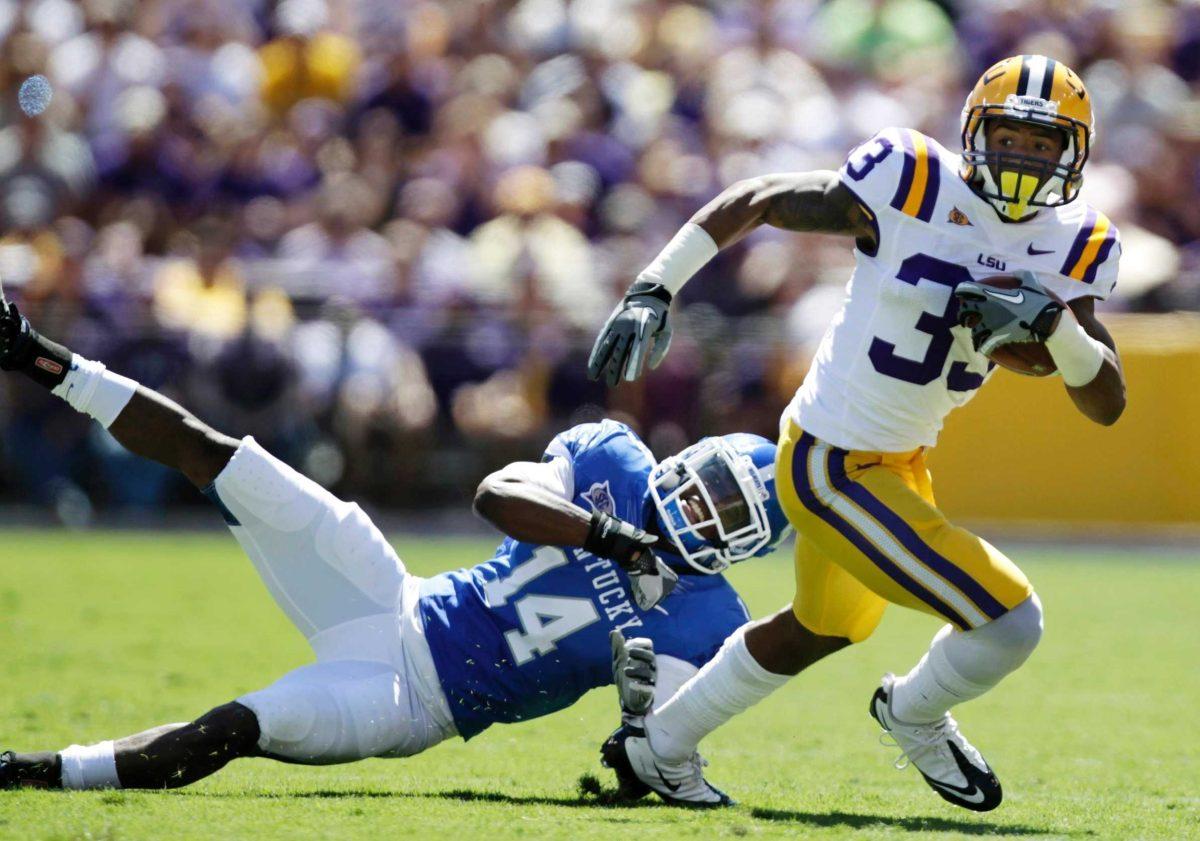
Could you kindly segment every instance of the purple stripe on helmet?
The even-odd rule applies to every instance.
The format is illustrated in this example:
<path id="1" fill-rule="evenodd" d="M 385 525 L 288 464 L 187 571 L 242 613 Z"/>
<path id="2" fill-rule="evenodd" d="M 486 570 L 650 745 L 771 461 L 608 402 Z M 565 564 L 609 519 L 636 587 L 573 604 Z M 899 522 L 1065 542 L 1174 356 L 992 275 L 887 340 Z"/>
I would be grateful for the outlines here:
<path id="1" fill-rule="evenodd" d="M 972 626 L 960 615 L 935 595 L 913 579 L 886 556 L 867 538 L 850 523 L 820 501 L 808 482 L 807 461 L 815 439 L 805 432 L 797 444 L 792 461 L 793 482 L 802 503 L 810 511 L 832 527 L 886 574 L 914 596 L 930 606 L 961 629 L 968 629 Z M 826 463 L 829 469 L 835 454 L 844 459 L 845 451 L 831 448 Z"/>
<path id="2" fill-rule="evenodd" d="M 831 466 L 831 478 L 835 488 L 852 499 L 917 558 L 936 573 L 951 583 L 991 619 L 995 619 L 1007 612 L 1007 608 L 997 600 L 977 581 L 964 570 L 934 550 L 904 519 L 871 493 L 865 486 L 848 478 L 844 472 L 844 460 Z"/>

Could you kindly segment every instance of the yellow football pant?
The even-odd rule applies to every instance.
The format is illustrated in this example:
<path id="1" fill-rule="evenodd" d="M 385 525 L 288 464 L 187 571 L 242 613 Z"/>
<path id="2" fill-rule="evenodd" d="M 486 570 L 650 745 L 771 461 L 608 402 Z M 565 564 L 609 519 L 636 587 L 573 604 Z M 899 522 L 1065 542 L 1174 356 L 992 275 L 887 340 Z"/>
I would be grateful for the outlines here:
<path id="1" fill-rule="evenodd" d="M 950 523 L 936 505 L 922 449 L 901 453 L 838 450 L 804 432 L 792 421 L 781 438 L 776 461 L 776 482 L 782 506 L 798 535 L 795 552 L 797 593 L 792 607 L 799 621 L 813 633 L 862 641 L 875 630 L 888 602 L 931 613 L 964 630 L 980 626 L 1021 603 L 1034 591 L 1020 568 L 985 540 Z"/>

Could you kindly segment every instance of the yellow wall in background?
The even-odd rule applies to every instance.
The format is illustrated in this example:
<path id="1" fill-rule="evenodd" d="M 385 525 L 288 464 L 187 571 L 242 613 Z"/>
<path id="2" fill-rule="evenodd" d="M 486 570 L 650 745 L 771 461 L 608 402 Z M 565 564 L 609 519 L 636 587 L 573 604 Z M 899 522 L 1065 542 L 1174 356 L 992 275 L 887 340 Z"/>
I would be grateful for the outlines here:
<path id="1" fill-rule="evenodd" d="M 982 521 L 1037 521 L 1081 524 L 1200 524 L 1200 317 L 1189 315 L 1151 316 L 1109 316 L 1103 317 L 1116 340 L 1124 362 L 1128 388 L 1128 406 L 1122 418 L 1111 428 L 1090 423 L 1075 409 L 1058 377 L 1039 379 L 999 371 L 969 405 L 951 414 L 930 460 L 938 502 L 951 517 Z"/>

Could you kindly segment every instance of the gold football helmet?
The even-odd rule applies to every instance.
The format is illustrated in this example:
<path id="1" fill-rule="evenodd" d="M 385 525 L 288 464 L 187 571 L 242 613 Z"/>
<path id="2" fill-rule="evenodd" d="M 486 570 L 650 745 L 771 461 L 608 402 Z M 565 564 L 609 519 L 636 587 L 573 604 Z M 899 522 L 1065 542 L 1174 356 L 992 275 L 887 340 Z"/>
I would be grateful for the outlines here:
<path id="1" fill-rule="evenodd" d="M 1082 181 L 1082 170 L 1095 137 L 1094 120 L 1090 97 L 1078 75 L 1064 64 L 1040 55 L 1023 55 L 1002 59 L 980 77 L 965 103 L 961 118 L 963 146 L 961 176 L 1005 218 L 1016 222 L 1036 212 L 1036 208 L 1066 204 L 1076 198 Z M 1064 151 L 1057 164 L 1026 155 L 987 149 L 984 127 L 991 118 L 1003 118 L 1053 127 L 1065 133 Z"/>

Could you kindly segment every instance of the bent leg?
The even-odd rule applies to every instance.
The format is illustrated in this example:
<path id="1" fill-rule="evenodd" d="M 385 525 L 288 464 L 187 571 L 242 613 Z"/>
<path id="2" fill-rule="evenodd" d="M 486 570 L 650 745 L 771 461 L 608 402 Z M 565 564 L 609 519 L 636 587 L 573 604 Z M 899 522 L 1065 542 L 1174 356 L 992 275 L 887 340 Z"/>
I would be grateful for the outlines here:
<path id="1" fill-rule="evenodd" d="M 268 453 L 251 438 L 247 438 L 206 492 L 223 511 L 231 531 L 248 555 L 277 604 L 312 645 L 319 660 L 358 659 L 400 663 L 396 614 L 408 574 L 400 558 L 359 506 L 343 501 Z"/>
<path id="2" fill-rule="evenodd" d="M 451 735 L 407 688 L 400 673 L 387 664 L 361 661 L 335 661 L 308 665 L 292 671 L 271 686 L 240 698 L 238 702 L 254 712 L 261 728 L 257 746 L 262 755 L 288 762 L 316 765 L 334 764 L 381 756 L 398 757 L 414 755 L 434 745 Z"/>
<path id="3" fill-rule="evenodd" d="M 23 373 L 80 412 L 93 418 L 103 426 L 130 452 L 183 472 L 198 488 L 209 484 L 236 450 L 237 442 L 214 431 L 175 403 L 127 378 L 110 371 L 100 362 L 89 360 L 40 335 L 12 304 L 0 308 L 0 369 Z"/>
<path id="4" fill-rule="evenodd" d="M 213 710 L 189 724 L 168 725 L 115 741 L 114 748 L 116 773 L 123 788 L 174 788 L 188 785 L 218 771 L 233 759 L 255 755 L 259 732 L 258 722 L 253 712 L 236 701 Z M 67 776 L 67 764 L 64 756 L 64 783 Z"/>
<path id="5" fill-rule="evenodd" d="M 965 631 L 984 625 L 1027 599 L 1033 591 L 1027 579 L 1009 559 L 982 539 L 952 524 L 935 505 L 921 454 L 852 453 L 832 447 L 806 434 L 800 434 L 786 484 L 806 510 L 797 517 L 796 529 L 869 590 L 889 602 L 930 613 Z M 780 492 L 786 506 L 788 494 Z"/>
<path id="6" fill-rule="evenodd" d="M 214 430 L 177 404 L 156 392 L 139 385 L 129 402 L 108 428 L 116 440 L 132 453 L 180 471 L 197 487 L 202 489 L 210 485 L 236 452 L 239 441 Z"/>
<path id="7" fill-rule="evenodd" d="M 1035 594 L 997 619 L 969 631 L 958 631 L 947 623 L 935 636 L 927 653 L 908 674 L 893 681 L 892 709 L 896 717 L 904 722 L 923 723 L 936 721 L 953 706 L 983 695 L 1025 662 L 1039 643 L 1043 628 L 1041 603 Z"/>

